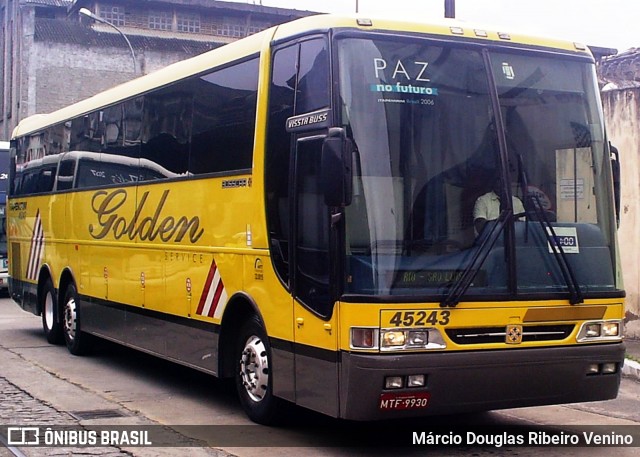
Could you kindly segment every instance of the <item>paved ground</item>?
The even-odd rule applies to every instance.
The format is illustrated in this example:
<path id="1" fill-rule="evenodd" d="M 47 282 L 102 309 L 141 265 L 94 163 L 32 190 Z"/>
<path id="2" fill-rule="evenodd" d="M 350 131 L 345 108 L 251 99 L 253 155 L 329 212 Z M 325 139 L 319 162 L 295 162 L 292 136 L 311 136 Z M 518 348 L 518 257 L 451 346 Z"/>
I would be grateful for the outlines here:
<path id="1" fill-rule="evenodd" d="M 2 400 L 2 406 L 0 410 L 0 424 L 37 424 L 41 426 L 51 425 L 56 426 L 74 426 L 80 423 L 67 413 L 58 411 L 42 401 L 35 398 L 11 383 L 6 379 L 0 376 L 0 396 Z M 27 449 L 23 448 L 19 450 L 12 448 L 8 449 L 16 455 L 22 455 L 32 457 L 58 455 L 63 456 L 74 455 L 78 452 L 78 448 L 64 447 L 51 448 L 43 447 L 31 447 Z M 101 447 L 97 448 L 84 448 L 82 454 L 108 457 L 125 456 L 133 456 L 134 454 L 112 447 Z M 0 441 L 6 446 L 6 437 L 0 437 Z M 0 453 L 2 457 L 9 454 Z"/>
<path id="2" fill-rule="evenodd" d="M 636 380 L 636 381 L 640 381 L 640 340 L 634 339 L 625 339 L 626 350 L 626 354 L 625 365 L 623 368 L 623 375 L 630 377 Z"/>
<path id="3" fill-rule="evenodd" d="M 9 427 L 16 427 L 12 434 L 20 427 L 38 426 L 41 436 L 49 426 L 58 431 L 65 426 L 77 432 L 97 430 L 106 423 L 99 417 L 82 417 L 78 412 L 96 411 L 101 412 L 119 410 L 120 406 L 99 393 L 87 389 L 49 371 L 44 366 L 26 361 L 15 347 L 29 347 L 29 340 L 36 331 L 41 338 L 38 325 L 34 326 L 34 321 L 39 322 L 38 318 L 22 311 L 14 304 L 3 298 L 0 308 L 0 318 L 10 330 L 4 333 L 0 343 L 0 457 L 16 456 L 21 457 L 62 456 L 92 456 L 171 457 L 177 455 L 200 457 L 222 457 L 230 454 L 204 445 L 200 441 L 194 440 L 166 427 L 134 410 L 124 417 L 109 418 L 107 423 L 113 428 L 132 429 L 150 429 L 167 438 L 178 447 L 134 447 L 121 444 L 116 446 L 84 447 L 75 446 L 53 447 L 17 446 L 12 444 L 18 441 L 15 435 L 10 435 Z M 25 319 L 29 325 L 23 326 Z"/>

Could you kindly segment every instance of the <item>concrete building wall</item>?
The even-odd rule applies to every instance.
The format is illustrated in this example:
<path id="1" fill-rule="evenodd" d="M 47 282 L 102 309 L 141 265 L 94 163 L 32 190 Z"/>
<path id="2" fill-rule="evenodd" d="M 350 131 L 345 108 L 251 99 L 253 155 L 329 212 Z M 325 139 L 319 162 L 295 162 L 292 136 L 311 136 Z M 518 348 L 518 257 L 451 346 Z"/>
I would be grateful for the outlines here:
<path id="1" fill-rule="evenodd" d="M 122 48 L 88 47 L 80 47 L 70 44 L 37 42 L 33 44 L 29 61 L 33 64 L 30 72 L 29 105 L 27 115 L 50 112 L 60 108 L 75 100 L 80 100 L 127 81 L 134 77 L 132 56 L 128 49 Z M 138 76 L 141 65 L 145 67 L 145 73 L 150 73 L 177 61 L 190 57 L 182 53 L 156 52 L 148 51 L 136 51 L 136 59 L 138 63 Z"/>
<path id="2" fill-rule="evenodd" d="M 640 280 L 640 217 L 640 88 L 606 91 L 602 95 L 608 134 L 610 142 L 619 150 L 621 166 L 621 218 L 620 227 L 618 232 L 625 286 L 627 293 L 627 317 L 626 332 L 628 336 L 640 337 L 640 304 L 639 300 Z"/>

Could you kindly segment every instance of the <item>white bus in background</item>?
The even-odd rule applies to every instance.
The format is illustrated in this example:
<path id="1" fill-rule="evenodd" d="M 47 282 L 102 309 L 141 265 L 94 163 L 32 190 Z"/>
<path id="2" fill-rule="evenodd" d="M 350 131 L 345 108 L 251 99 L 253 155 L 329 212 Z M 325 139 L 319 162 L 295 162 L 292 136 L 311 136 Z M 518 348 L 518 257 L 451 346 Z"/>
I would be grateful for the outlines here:
<path id="1" fill-rule="evenodd" d="M 7 251 L 6 228 L 6 207 L 10 157 L 10 144 L 6 141 L 0 141 L 0 291 L 4 291 L 8 289 L 8 258 Z"/>

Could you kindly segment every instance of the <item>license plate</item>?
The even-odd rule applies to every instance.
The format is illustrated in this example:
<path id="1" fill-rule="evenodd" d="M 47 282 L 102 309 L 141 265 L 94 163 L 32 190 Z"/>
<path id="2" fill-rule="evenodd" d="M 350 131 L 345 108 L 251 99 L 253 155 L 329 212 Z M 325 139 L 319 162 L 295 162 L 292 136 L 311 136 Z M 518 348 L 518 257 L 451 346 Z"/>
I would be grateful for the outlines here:
<path id="1" fill-rule="evenodd" d="M 404 410 L 421 409 L 427 407 L 431 396 L 430 392 L 417 392 L 415 393 L 381 393 L 379 401 L 379 409 L 384 411 L 393 410 Z"/>

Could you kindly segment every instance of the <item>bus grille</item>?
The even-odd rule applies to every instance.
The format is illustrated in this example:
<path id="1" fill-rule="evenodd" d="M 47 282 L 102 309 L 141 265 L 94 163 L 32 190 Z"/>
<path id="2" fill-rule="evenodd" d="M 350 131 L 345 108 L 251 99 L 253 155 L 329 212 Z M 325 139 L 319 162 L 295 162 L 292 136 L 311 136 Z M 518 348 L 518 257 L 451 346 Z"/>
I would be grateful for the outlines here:
<path id="1" fill-rule="evenodd" d="M 449 338 L 455 343 L 459 345 L 484 344 L 491 343 L 504 343 L 506 336 L 506 326 L 501 327 L 462 328 L 458 329 L 447 329 L 446 332 Z M 534 325 L 532 326 L 523 326 L 523 333 L 522 342 L 551 341 L 561 341 L 568 337 L 574 329 L 574 325 Z"/>

